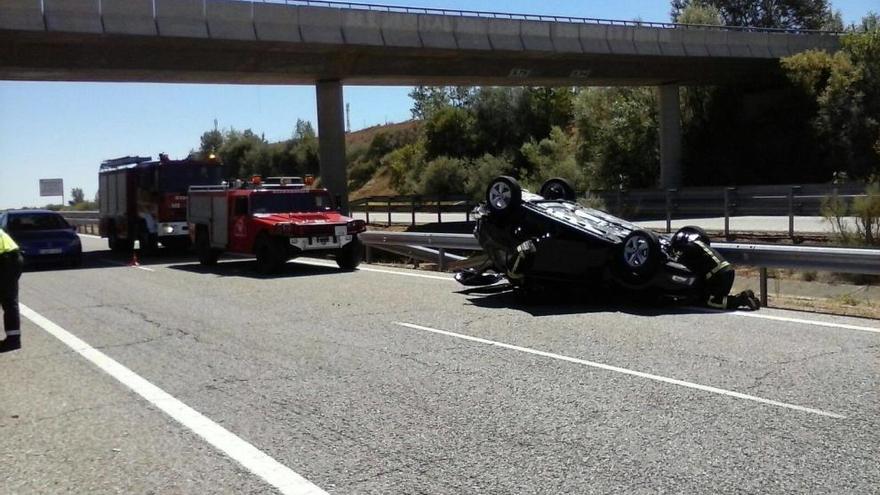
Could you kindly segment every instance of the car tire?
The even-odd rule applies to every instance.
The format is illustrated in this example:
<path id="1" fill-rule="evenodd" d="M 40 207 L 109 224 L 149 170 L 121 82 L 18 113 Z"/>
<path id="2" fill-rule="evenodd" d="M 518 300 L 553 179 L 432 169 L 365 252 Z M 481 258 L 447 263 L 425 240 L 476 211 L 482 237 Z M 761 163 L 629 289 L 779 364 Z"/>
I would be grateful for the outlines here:
<path id="1" fill-rule="evenodd" d="M 626 282 L 633 283 L 641 282 L 651 278 L 655 273 L 660 263 L 662 254 L 659 238 L 653 231 L 638 229 L 630 233 L 623 241 L 617 257 L 619 270 Z"/>
<path id="2" fill-rule="evenodd" d="M 486 201 L 491 212 L 499 214 L 504 214 L 508 213 L 520 205 L 522 201 L 522 189 L 518 182 L 513 178 L 508 176 L 499 176 L 490 183 L 487 189 L 486 196 Z"/>
<path id="3" fill-rule="evenodd" d="M 695 234 L 697 235 L 699 240 L 706 244 L 707 246 L 711 245 L 711 240 L 708 234 L 701 228 L 697 226 L 685 226 L 677 231 L 674 237 L 682 233 L 688 236 Z"/>
<path id="4" fill-rule="evenodd" d="M 266 234 L 262 234 L 258 238 L 255 244 L 255 250 L 258 271 L 265 275 L 274 274 L 280 272 L 287 260 L 279 251 L 272 238 Z"/>
<path id="5" fill-rule="evenodd" d="M 351 242 L 347 244 L 337 251 L 336 256 L 336 263 L 342 270 L 351 271 L 356 269 L 360 264 L 362 257 L 362 244 L 356 236 Z"/>
<path id="6" fill-rule="evenodd" d="M 553 178 L 548 180 L 541 186 L 539 194 L 547 200 L 555 200 L 576 201 L 577 195 L 573 185 L 567 180 L 563 178 Z"/>
<path id="7" fill-rule="evenodd" d="M 213 266 L 217 264 L 218 258 L 218 252 L 210 247 L 210 244 L 207 229 L 203 226 L 198 228 L 196 236 L 196 248 L 199 261 L 202 266 Z"/>

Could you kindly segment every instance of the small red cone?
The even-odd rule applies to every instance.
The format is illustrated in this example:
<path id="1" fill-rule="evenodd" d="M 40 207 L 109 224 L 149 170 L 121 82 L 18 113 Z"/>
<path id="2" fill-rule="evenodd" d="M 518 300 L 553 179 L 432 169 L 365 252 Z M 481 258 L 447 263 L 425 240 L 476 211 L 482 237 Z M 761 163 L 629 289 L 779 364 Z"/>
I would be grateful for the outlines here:
<path id="1" fill-rule="evenodd" d="M 128 266 L 135 267 L 139 266 L 138 258 L 136 250 L 133 250 L 133 255 L 131 260 L 128 265 Z"/>

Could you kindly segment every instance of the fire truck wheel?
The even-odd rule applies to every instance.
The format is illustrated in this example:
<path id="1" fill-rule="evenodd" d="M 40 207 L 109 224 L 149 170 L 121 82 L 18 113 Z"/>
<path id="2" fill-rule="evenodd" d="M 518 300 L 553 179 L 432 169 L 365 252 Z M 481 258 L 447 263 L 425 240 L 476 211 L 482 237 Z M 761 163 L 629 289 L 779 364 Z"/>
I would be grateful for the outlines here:
<path id="1" fill-rule="evenodd" d="M 108 239 L 108 243 L 110 250 L 116 252 L 129 252 L 133 249 L 134 243 L 129 239 L 120 239 L 117 235 L 114 228 L 110 233 Z"/>
<path id="2" fill-rule="evenodd" d="M 218 252 L 210 247 L 209 240 L 207 233 L 207 229 L 203 226 L 199 226 L 196 234 L 197 238 L 196 239 L 198 258 L 201 265 L 206 266 L 213 266 L 217 264 L 218 256 Z"/>
<path id="3" fill-rule="evenodd" d="M 272 274 L 280 272 L 287 260 L 279 248 L 278 243 L 274 242 L 270 236 L 263 234 L 256 240 L 255 250 L 258 272 L 265 274 Z"/>
<path id="4" fill-rule="evenodd" d="M 356 237 L 350 242 L 337 251 L 336 257 L 336 261 L 339 267 L 344 270 L 353 270 L 357 268 L 361 261 L 362 251 L 363 251 L 361 242 Z"/>

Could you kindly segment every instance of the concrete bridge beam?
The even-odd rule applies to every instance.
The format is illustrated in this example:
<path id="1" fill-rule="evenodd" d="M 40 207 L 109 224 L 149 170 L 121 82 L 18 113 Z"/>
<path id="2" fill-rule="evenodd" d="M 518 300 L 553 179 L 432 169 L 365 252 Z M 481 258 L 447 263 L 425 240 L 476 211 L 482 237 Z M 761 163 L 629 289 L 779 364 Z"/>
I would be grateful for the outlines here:
<path id="1" fill-rule="evenodd" d="M 345 135 L 343 86 L 339 80 L 318 81 L 316 87 L 318 126 L 320 170 L 321 184 L 334 196 L 344 215 L 349 213 Z"/>
<path id="2" fill-rule="evenodd" d="M 680 187 L 682 182 L 681 157 L 682 140 L 681 135 L 681 119 L 679 85 L 665 85 L 658 87 L 659 136 L 660 146 L 660 187 L 664 189 Z"/>

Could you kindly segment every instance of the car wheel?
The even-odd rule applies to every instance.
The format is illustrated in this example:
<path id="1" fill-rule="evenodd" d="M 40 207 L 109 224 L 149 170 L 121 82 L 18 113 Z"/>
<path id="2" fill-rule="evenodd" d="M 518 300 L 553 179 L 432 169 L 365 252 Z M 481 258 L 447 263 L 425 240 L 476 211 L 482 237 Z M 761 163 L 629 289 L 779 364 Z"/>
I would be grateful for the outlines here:
<path id="1" fill-rule="evenodd" d="M 539 195 L 548 200 L 557 200 L 576 201 L 576 191 L 570 182 L 563 178 L 553 178 L 548 180 L 541 186 Z"/>
<path id="2" fill-rule="evenodd" d="M 681 235 L 685 237 L 690 237 L 696 235 L 697 239 L 701 241 L 707 245 L 707 246 L 711 245 L 711 240 L 707 233 L 701 228 L 697 226 L 685 226 L 677 231 L 673 237 L 677 237 Z"/>
<path id="3" fill-rule="evenodd" d="M 619 258 L 619 266 L 629 279 L 642 280 L 649 278 L 655 273 L 661 258 L 660 242 L 658 236 L 653 232 L 639 229 L 632 232 L 623 240 Z"/>
<path id="4" fill-rule="evenodd" d="M 505 176 L 500 176 L 491 182 L 487 189 L 486 198 L 490 211 L 497 213 L 506 213 L 519 206 L 522 200 L 522 191 L 521 187 L 517 181 L 511 177 Z"/>
<path id="5" fill-rule="evenodd" d="M 356 237 L 350 242 L 337 251 L 336 258 L 336 263 L 341 269 L 349 271 L 356 269 L 359 265 L 361 261 L 362 249 L 362 244 Z"/>

